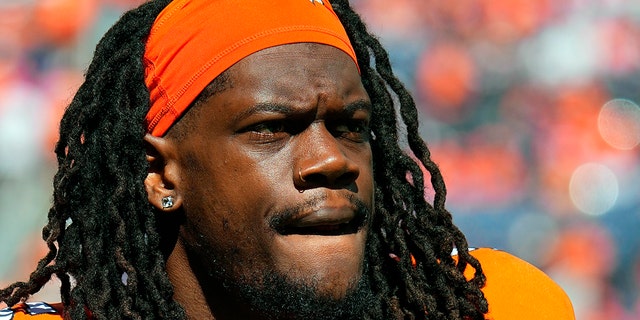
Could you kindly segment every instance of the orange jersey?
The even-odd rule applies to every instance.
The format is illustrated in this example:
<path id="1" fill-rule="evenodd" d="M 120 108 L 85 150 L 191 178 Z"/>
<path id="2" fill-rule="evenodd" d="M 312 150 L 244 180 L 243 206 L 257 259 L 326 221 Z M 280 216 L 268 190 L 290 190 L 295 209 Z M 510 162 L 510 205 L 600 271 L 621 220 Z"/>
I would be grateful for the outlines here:
<path id="1" fill-rule="evenodd" d="M 19 320 L 23 319 L 42 320 L 62 320 L 62 304 L 49 304 L 42 302 L 28 302 L 26 303 L 20 303 L 10 308 L 7 308 L 0 310 L 0 320 Z"/>
<path id="2" fill-rule="evenodd" d="M 576 320 L 571 302 L 563 289 L 544 273 L 540 270 L 527 262 L 505 252 L 498 250 L 483 248 L 470 251 L 471 255 L 478 259 L 486 276 L 486 285 L 482 290 L 489 304 L 489 312 L 485 317 L 490 320 Z M 464 275 L 469 279 L 473 277 L 473 268 L 467 268 Z"/>
<path id="3" fill-rule="evenodd" d="M 480 261 L 487 279 L 486 285 L 482 290 L 489 303 L 489 313 L 485 316 L 488 320 L 575 320 L 574 312 L 570 300 L 562 289 L 544 273 L 532 265 L 514 256 L 502 251 L 484 248 L 482 249 L 472 249 L 470 253 Z M 39 302 L 22 304 L 0 310 L 0 320 L 61 320 L 62 304 L 48 304 Z M 467 268 L 465 275 L 469 280 L 473 275 L 473 268 Z"/>

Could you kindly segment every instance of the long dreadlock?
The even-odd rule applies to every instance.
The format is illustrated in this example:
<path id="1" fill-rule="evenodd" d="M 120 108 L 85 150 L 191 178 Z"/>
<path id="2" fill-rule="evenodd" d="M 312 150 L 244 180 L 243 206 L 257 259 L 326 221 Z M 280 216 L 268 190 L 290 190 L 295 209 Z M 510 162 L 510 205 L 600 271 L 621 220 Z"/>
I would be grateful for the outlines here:
<path id="1" fill-rule="evenodd" d="M 446 188 L 437 165 L 431 159 L 430 152 L 418 132 L 418 117 L 414 100 L 404 86 L 393 74 L 387 53 L 377 39 L 370 34 L 359 16 L 352 10 L 347 0 L 334 0 L 332 4 L 351 40 L 361 68 L 363 83 L 373 103 L 372 130 L 375 137 L 371 144 L 374 160 L 374 172 L 376 184 L 376 213 L 372 227 L 371 246 L 368 251 L 368 261 L 373 269 L 371 282 L 380 296 L 380 310 L 373 311 L 387 318 L 432 319 L 483 319 L 483 313 L 487 313 L 487 302 L 479 288 L 484 285 L 485 279 L 479 262 L 468 253 L 468 244 L 462 232 L 453 224 L 451 215 L 445 208 Z M 411 152 L 429 172 L 435 193 L 433 206 L 426 202 L 424 196 L 424 178 L 421 169 L 411 157 L 401 150 L 398 141 L 396 112 L 393 107 L 395 97 L 398 102 L 400 114 L 407 131 L 406 136 Z M 468 263 L 475 269 L 475 277 L 469 283 L 462 274 Z M 450 255 L 454 246 L 459 250 L 459 260 L 457 264 Z M 383 253 L 393 253 L 401 259 L 398 263 Z"/>
<path id="2" fill-rule="evenodd" d="M 93 60 L 87 71 L 85 80 L 65 113 L 60 126 L 60 139 L 55 148 L 59 168 L 54 178 L 53 204 L 42 234 L 49 250 L 27 282 L 18 282 L 0 291 L 0 300 L 11 306 L 35 293 L 55 274 L 61 281 L 61 294 L 67 318 L 86 319 L 88 309 L 94 319 L 185 319 L 184 310 L 172 299 L 173 289 L 166 273 L 157 218 L 144 190 L 143 182 L 148 171 L 143 140 L 145 132 L 143 121 L 149 107 L 149 93 L 144 84 L 143 56 L 146 38 L 156 17 L 171 0 L 154 0 L 126 13 L 107 33 L 97 46 Z M 365 258 L 370 267 L 369 279 L 378 302 L 368 310 L 367 319 L 483 319 L 488 307 L 480 289 L 486 282 L 479 262 L 469 254 L 466 238 L 453 223 L 451 215 L 445 208 L 446 189 L 441 175 L 418 131 L 417 111 L 412 97 L 392 72 L 387 53 L 376 38 L 369 34 L 364 24 L 346 0 L 333 0 L 332 4 L 353 44 L 361 70 L 363 83 L 372 100 L 371 147 L 373 151 L 376 206 Z M 424 199 L 424 179 L 420 165 L 399 146 L 396 103 L 406 132 L 410 152 L 428 171 L 435 194 L 433 206 Z M 475 269 L 475 276 L 468 282 L 462 273 L 469 264 Z M 454 247 L 459 250 L 458 263 L 450 255 Z"/>

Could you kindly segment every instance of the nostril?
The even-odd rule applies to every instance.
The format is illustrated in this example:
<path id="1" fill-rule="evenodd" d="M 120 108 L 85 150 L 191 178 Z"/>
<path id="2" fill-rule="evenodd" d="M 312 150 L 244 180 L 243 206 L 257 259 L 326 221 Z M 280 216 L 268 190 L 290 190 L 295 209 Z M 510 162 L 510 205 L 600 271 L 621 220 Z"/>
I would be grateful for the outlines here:
<path id="1" fill-rule="evenodd" d="M 303 175 L 301 176 L 301 180 L 305 183 L 311 185 L 317 186 L 321 185 L 325 185 L 329 183 L 329 180 L 327 176 L 323 174 L 319 173 L 310 173 L 312 174 Z"/>
<path id="2" fill-rule="evenodd" d="M 323 148 L 321 153 L 309 155 L 305 159 L 298 163 L 297 169 L 294 174 L 294 182 L 298 189 L 302 188 L 306 189 L 318 187 L 343 188 L 353 184 L 360 174 L 359 166 L 348 157 L 338 148 Z"/>
<path id="3" fill-rule="evenodd" d="M 356 180 L 359 175 L 357 171 L 347 171 L 342 173 L 334 174 L 328 174 L 320 172 L 307 174 L 308 175 L 301 175 L 301 180 L 308 186 L 312 186 L 343 187 L 347 186 L 351 184 Z"/>
<path id="4" fill-rule="evenodd" d="M 335 184 L 337 184 L 343 186 L 349 185 L 357 179 L 359 174 L 358 171 L 349 171 L 345 172 L 336 179 Z"/>

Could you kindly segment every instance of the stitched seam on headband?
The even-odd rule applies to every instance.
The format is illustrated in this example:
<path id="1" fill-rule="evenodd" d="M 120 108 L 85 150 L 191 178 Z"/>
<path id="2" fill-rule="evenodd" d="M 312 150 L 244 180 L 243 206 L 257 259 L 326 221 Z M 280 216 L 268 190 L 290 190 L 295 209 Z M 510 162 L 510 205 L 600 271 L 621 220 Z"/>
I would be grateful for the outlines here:
<path id="1" fill-rule="evenodd" d="M 149 38 L 156 34 L 160 27 L 164 25 L 167 21 L 171 19 L 175 13 L 181 10 L 186 6 L 186 2 L 190 0 L 183 0 L 179 2 L 181 3 L 176 3 L 175 5 L 170 11 L 166 12 L 162 19 L 153 23 L 153 27 L 150 31 L 148 38 Z M 173 5 L 173 3 L 172 2 L 169 6 Z"/>
<path id="2" fill-rule="evenodd" d="M 327 34 L 336 38 L 343 42 L 345 45 L 353 50 L 351 45 L 340 36 L 340 34 L 333 32 L 331 29 L 321 28 L 314 26 L 290 26 L 288 27 L 282 27 L 269 30 L 256 34 L 238 41 L 233 44 L 211 59 L 198 70 L 198 72 L 191 77 L 188 82 L 184 84 L 180 90 L 169 100 L 165 106 L 165 108 L 172 108 L 175 103 L 179 100 L 193 83 L 203 74 L 217 62 L 235 50 L 253 41 L 273 34 L 298 31 L 314 31 Z M 355 56 L 355 52 L 351 53 Z"/>
<path id="3" fill-rule="evenodd" d="M 155 84 L 155 90 L 158 90 L 159 94 L 155 101 L 162 100 L 168 101 L 169 99 L 167 93 L 165 89 L 161 84 L 160 78 L 155 71 L 155 66 L 154 62 L 150 59 L 144 57 L 145 71 L 153 74 L 151 83 Z M 155 114 L 151 120 L 146 126 L 148 132 L 152 132 L 153 130 L 169 110 L 167 109 L 174 109 L 172 108 L 162 107 L 160 111 Z M 152 106 L 150 100 L 150 109 Z M 148 87 L 149 93 L 151 92 Z M 147 114 L 149 111 L 147 109 Z M 167 106 L 167 104 L 164 105 Z"/>

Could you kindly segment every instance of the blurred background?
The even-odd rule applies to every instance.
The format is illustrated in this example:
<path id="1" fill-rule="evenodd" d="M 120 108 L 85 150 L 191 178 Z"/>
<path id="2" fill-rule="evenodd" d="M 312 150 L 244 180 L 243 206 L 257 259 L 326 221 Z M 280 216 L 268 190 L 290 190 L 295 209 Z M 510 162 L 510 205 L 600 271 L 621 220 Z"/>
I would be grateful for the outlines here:
<path id="1" fill-rule="evenodd" d="M 640 65 L 640 0 L 482 0 L 460 1 L 432 0 L 351 0 L 390 53 L 394 69 L 416 98 L 422 123 L 420 129 L 447 181 L 449 209 L 473 246 L 498 248 L 511 252 L 542 268 L 568 292 L 579 320 L 640 319 Z M 51 197 L 51 180 L 55 170 L 53 151 L 59 118 L 79 84 L 99 38 L 124 10 L 139 4 L 140 0 L 0 0 L 0 287 L 25 278 L 45 252 L 40 236 Z M 58 302 L 55 282 L 34 298 Z"/>

